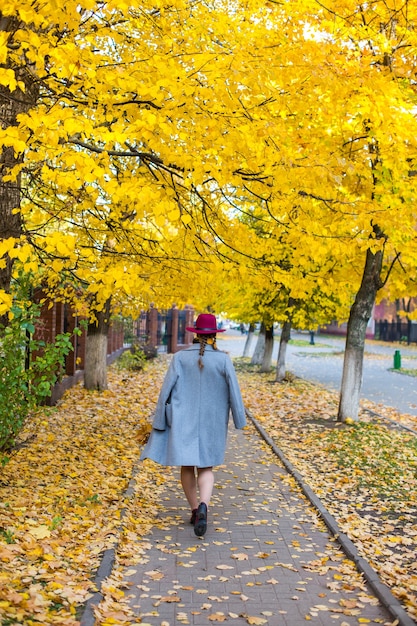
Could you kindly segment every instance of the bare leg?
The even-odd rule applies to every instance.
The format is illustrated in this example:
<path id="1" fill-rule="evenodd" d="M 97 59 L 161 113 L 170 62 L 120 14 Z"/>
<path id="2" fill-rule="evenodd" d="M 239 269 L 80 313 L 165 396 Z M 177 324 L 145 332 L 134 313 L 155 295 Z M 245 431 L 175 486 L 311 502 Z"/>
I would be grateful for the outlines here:
<path id="1" fill-rule="evenodd" d="M 207 510 L 212 494 L 214 483 L 214 475 L 211 467 L 207 467 L 205 468 L 197 468 L 197 481 L 200 498 L 200 503 L 195 517 L 194 528 L 194 532 L 196 536 L 201 537 L 205 535 L 207 528 Z"/>
<path id="2" fill-rule="evenodd" d="M 197 485 L 194 466 L 181 466 L 181 484 L 188 502 L 192 510 L 197 509 L 198 507 Z"/>
<path id="3" fill-rule="evenodd" d="M 214 476 L 213 471 L 211 466 L 206 468 L 197 468 L 197 480 L 199 491 L 200 498 L 200 502 L 204 502 L 208 507 L 212 495 L 214 483 Z"/>

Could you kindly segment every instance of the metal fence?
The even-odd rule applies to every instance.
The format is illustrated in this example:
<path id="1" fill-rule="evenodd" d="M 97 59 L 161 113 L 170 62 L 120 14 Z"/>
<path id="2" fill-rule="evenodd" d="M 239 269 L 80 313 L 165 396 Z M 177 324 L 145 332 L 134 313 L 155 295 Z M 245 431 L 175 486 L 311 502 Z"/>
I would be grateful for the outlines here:
<path id="1" fill-rule="evenodd" d="M 412 321 L 400 322 L 402 321 L 394 322 L 388 322 L 387 320 L 375 321 L 375 338 L 383 341 L 392 342 L 412 343 L 417 341 L 417 324 L 410 322 Z"/>

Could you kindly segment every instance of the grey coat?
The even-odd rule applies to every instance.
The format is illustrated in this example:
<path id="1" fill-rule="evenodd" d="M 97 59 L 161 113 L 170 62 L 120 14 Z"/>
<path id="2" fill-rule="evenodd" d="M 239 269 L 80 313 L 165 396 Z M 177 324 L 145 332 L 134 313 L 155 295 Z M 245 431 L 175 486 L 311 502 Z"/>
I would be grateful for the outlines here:
<path id="1" fill-rule="evenodd" d="M 201 370 L 198 364 L 200 345 L 194 344 L 188 348 L 174 355 L 163 383 L 158 400 L 151 435 L 141 455 L 141 459 L 150 458 L 164 466 L 183 466 L 210 467 L 223 463 L 225 452 L 229 415 L 231 410 L 235 428 L 243 428 L 246 423 L 245 411 L 238 383 L 231 359 L 227 353 L 215 350 L 207 344 L 203 358 L 204 366 Z"/>

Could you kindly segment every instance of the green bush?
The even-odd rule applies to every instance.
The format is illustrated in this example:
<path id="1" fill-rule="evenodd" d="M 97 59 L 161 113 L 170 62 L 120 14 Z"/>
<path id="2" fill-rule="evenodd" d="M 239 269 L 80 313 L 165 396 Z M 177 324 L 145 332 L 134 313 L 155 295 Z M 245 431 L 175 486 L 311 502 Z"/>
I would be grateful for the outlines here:
<path id="1" fill-rule="evenodd" d="M 13 309 L 14 317 L 9 326 L 0 329 L 0 452 L 8 451 L 13 447 L 16 438 L 29 414 L 47 398 L 51 393 L 52 388 L 62 374 L 65 356 L 72 350 L 71 335 L 68 333 L 57 336 L 54 344 L 48 344 L 33 339 L 36 318 L 40 315 L 37 307 L 32 306 L 29 312 L 17 308 Z M 7 457 L 2 457 L 0 463 L 4 463 Z"/>
<path id="2" fill-rule="evenodd" d="M 145 368 L 147 359 L 145 352 L 138 346 L 134 346 L 129 350 L 125 351 L 118 359 L 116 363 L 117 367 L 122 370 L 137 371 L 143 370 Z"/>

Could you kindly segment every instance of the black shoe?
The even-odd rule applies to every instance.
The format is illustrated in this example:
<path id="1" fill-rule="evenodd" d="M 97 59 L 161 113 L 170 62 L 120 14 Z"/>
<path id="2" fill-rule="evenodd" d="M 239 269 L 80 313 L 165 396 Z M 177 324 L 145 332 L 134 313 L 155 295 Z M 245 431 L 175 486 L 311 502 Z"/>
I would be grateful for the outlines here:
<path id="1" fill-rule="evenodd" d="M 196 514 L 196 518 L 194 528 L 195 535 L 199 537 L 204 536 L 206 532 L 207 526 L 207 505 L 202 502 L 199 506 Z"/>
<path id="2" fill-rule="evenodd" d="M 190 524 L 195 525 L 196 517 L 198 508 L 194 509 L 193 508 L 190 520 Z"/>

